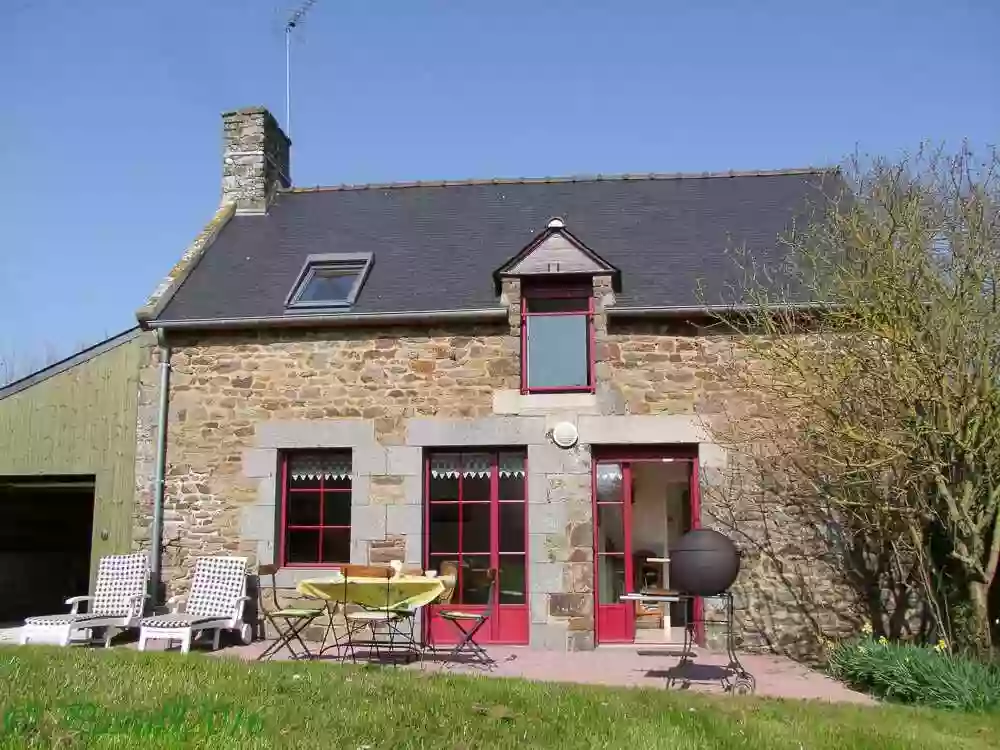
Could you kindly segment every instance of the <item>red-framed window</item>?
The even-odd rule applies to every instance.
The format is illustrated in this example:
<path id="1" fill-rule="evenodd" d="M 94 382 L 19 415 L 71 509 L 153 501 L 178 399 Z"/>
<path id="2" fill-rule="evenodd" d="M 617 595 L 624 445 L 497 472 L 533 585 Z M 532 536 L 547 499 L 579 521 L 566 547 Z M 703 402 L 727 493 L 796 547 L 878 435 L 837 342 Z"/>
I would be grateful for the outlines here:
<path id="1" fill-rule="evenodd" d="M 445 563 L 458 570 L 458 578 L 452 604 L 483 605 L 488 604 L 489 568 L 497 569 L 497 605 L 527 606 L 527 515 L 525 465 L 525 453 L 520 451 L 458 452 L 434 452 L 427 456 L 426 477 L 426 555 L 428 567 L 440 572 Z"/>
<path id="2" fill-rule="evenodd" d="M 351 451 L 334 450 L 330 451 L 295 451 L 282 454 L 282 486 L 279 531 L 280 548 L 278 558 L 284 566 L 296 567 L 323 566 L 350 561 L 351 539 Z"/>
<path id="3" fill-rule="evenodd" d="M 578 287 L 525 286 L 522 291 L 521 320 L 521 392 L 526 393 L 569 392 L 594 392 L 594 363 L 593 297 L 591 289 Z"/>

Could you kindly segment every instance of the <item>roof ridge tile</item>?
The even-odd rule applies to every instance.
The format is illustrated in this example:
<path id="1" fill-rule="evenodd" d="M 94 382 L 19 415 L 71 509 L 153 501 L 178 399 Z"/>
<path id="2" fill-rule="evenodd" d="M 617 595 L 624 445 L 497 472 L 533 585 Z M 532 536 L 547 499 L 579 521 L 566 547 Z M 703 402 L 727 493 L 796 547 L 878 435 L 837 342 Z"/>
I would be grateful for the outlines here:
<path id="1" fill-rule="evenodd" d="M 562 176 L 495 178 L 471 178 L 459 180 L 426 180 L 364 183 L 348 183 L 328 186 L 296 187 L 281 189 L 281 193 L 295 194 L 300 193 L 361 191 L 366 190 L 389 190 L 413 188 L 437 188 L 495 185 L 569 183 L 619 181 L 643 181 L 705 179 L 722 178 L 788 176 L 812 174 L 821 174 L 838 171 L 836 166 L 808 166 L 803 167 L 763 170 L 740 170 L 662 173 L 580 174 Z"/>

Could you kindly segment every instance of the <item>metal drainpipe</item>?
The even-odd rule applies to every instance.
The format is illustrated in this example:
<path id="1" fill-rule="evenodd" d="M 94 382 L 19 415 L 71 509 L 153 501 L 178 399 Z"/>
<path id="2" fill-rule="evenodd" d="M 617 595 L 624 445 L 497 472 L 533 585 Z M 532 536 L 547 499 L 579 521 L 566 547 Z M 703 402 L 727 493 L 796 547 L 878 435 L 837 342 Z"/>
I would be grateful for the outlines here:
<path id="1" fill-rule="evenodd" d="M 158 604 L 161 584 L 162 561 L 163 511 L 165 492 L 165 476 L 167 423 L 169 400 L 170 349 L 162 329 L 158 334 L 160 366 L 159 395 L 157 421 L 156 454 L 153 512 L 151 536 L 151 576 L 153 605 Z"/>

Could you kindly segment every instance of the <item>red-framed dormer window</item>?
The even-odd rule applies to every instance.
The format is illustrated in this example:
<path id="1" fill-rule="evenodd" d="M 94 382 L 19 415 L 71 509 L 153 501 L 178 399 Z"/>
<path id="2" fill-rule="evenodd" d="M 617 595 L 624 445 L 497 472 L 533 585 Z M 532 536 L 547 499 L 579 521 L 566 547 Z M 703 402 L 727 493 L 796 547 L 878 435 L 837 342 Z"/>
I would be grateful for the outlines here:
<path id="1" fill-rule="evenodd" d="M 349 563 L 351 547 L 351 451 L 325 450 L 285 452 L 282 456 L 282 496 L 280 516 L 280 557 L 281 565 L 295 567 L 324 566 L 339 563 Z"/>
<path id="2" fill-rule="evenodd" d="M 593 297 L 590 289 L 567 287 L 528 287 L 522 291 L 521 324 L 521 391 L 525 393 L 594 392 L 594 373 Z"/>

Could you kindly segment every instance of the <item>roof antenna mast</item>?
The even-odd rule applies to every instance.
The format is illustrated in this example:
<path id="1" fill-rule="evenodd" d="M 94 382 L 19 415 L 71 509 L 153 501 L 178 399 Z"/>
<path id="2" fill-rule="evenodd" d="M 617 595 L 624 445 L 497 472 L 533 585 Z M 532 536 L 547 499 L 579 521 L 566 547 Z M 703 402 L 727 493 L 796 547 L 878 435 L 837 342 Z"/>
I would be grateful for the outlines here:
<path id="1" fill-rule="evenodd" d="M 285 25 L 286 88 L 285 97 L 285 133 L 291 139 L 290 98 L 290 52 L 292 31 L 296 29 L 307 13 L 315 4 L 318 0 L 303 0 L 300 6 L 289 17 Z"/>

